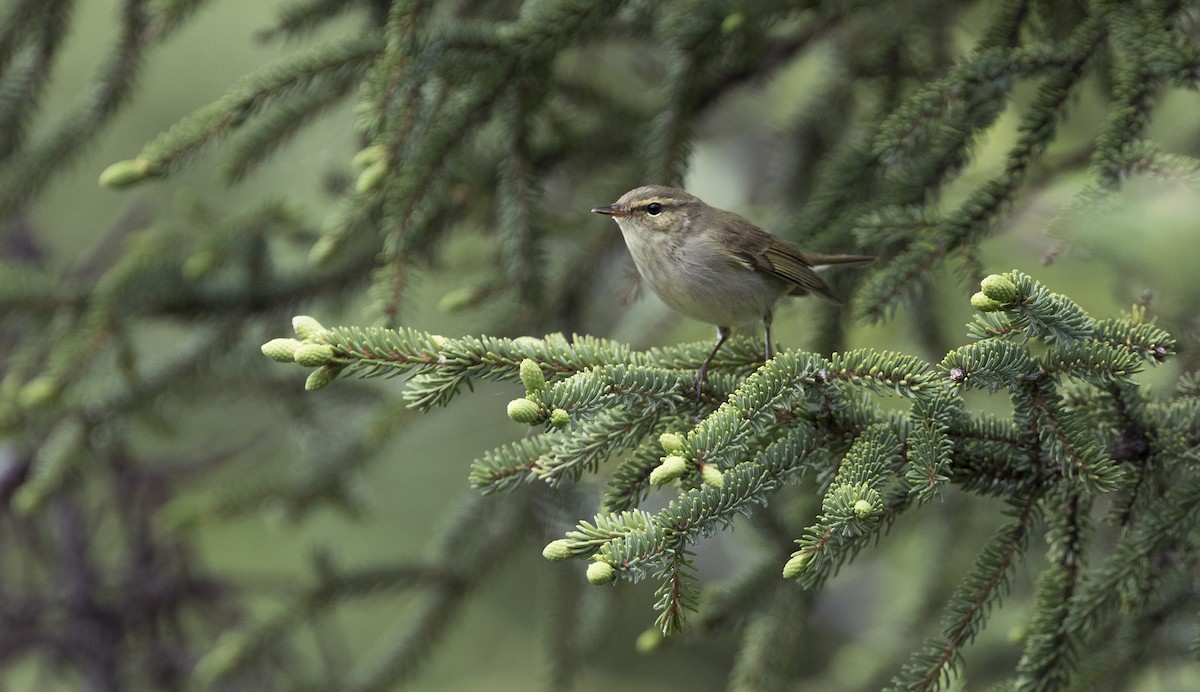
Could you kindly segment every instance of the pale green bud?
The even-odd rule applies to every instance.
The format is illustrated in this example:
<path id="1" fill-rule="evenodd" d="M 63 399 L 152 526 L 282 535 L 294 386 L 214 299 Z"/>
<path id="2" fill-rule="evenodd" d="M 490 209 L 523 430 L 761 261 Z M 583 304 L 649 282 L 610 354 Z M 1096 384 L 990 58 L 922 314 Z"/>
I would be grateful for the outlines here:
<path id="1" fill-rule="evenodd" d="M 239 631 L 229 630 L 218 637 L 214 645 L 207 650 L 199 659 L 193 668 L 191 676 L 191 682 L 198 685 L 197 689 L 207 689 L 237 665 L 246 652 L 248 641 L 246 635 Z"/>
<path id="2" fill-rule="evenodd" d="M 293 354 L 293 360 L 297 363 L 305 367 L 319 367 L 327 364 L 334 358 L 334 351 L 331 345 L 326 344 L 308 343 L 302 342 L 295 350 Z"/>
<path id="3" fill-rule="evenodd" d="M 683 476 L 687 473 L 688 467 L 687 461 L 683 457 L 676 455 L 669 455 L 664 457 L 661 464 L 652 471 L 649 477 L 649 482 L 653 485 L 662 485 Z"/>
<path id="4" fill-rule="evenodd" d="M 721 25 L 721 31 L 725 34 L 730 34 L 736 31 L 744 25 L 746 20 L 745 15 L 740 12 L 733 12 L 725 17 Z"/>
<path id="5" fill-rule="evenodd" d="M 507 416 L 515 422 L 531 425 L 538 423 L 542 420 L 542 409 L 537 403 L 526 398 L 518 398 L 509 402 L 507 406 Z"/>
<path id="6" fill-rule="evenodd" d="M 532 394 L 540 393 L 545 390 L 546 384 L 545 378 L 540 366 L 531 359 L 527 358 L 521 361 L 519 369 L 519 376 L 526 389 L 527 393 Z"/>
<path id="7" fill-rule="evenodd" d="M 661 433 L 659 438 L 659 442 L 665 453 L 669 455 L 682 455 L 685 450 L 685 440 L 681 435 L 671 432 Z"/>
<path id="8" fill-rule="evenodd" d="M 374 145 L 365 148 L 356 153 L 352 160 L 352 165 L 360 169 L 366 168 L 382 160 L 387 149 L 382 145 Z"/>
<path id="9" fill-rule="evenodd" d="M 308 391 L 316 391 L 325 387 L 333 381 L 341 371 L 342 367 L 338 365 L 331 364 L 327 364 L 312 371 L 305 380 L 305 389 Z"/>
<path id="10" fill-rule="evenodd" d="M 193 253 L 187 257 L 181 268 L 181 275 L 190 280 L 197 280 L 209 275 L 220 265 L 220 255 L 211 248 L 204 248 Z"/>
<path id="11" fill-rule="evenodd" d="M 792 555 L 790 559 L 786 562 L 783 571 L 783 577 L 786 579 L 792 579 L 801 575 L 807 568 L 810 562 L 811 556 L 809 552 L 805 551 L 800 551 Z"/>
<path id="12" fill-rule="evenodd" d="M 558 539 L 546 545 L 543 550 L 542 555 L 545 559 L 552 561 L 562 561 L 570 559 L 573 557 L 570 547 L 572 542 L 567 539 Z"/>
<path id="13" fill-rule="evenodd" d="M 586 571 L 586 577 L 589 582 L 594 585 L 602 585 L 612 583 L 616 578 L 616 570 L 611 564 L 601 561 L 591 562 Z"/>
<path id="14" fill-rule="evenodd" d="M 452 312 L 464 309 L 478 303 L 481 296 L 479 289 L 475 287 L 467 286 L 452 290 L 445 294 L 439 301 L 437 306 L 440 311 L 447 312 Z"/>
<path id="15" fill-rule="evenodd" d="M 567 427 L 570 422 L 570 416 L 568 412 L 561 408 L 556 408 L 551 412 L 550 419 L 551 425 L 559 429 Z"/>
<path id="16" fill-rule="evenodd" d="M 705 464 L 701 469 L 700 475 L 704 484 L 716 489 L 722 488 L 724 481 L 724 474 L 713 464 Z"/>
<path id="17" fill-rule="evenodd" d="M 302 345 L 301 341 L 291 338 L 276 338 L 265 343 L 260 347 L 263 354 L 274 361 L 288 363 L 294 362 L 294 355 L 298 348 Z"/>
<path id="18" fill-rule="evenodd" d="M 98 182 L 101 187 L 118 188 L 128 187 L 145 179 L 152 175 L 152 167 L 149 161 L 139 158 L 116 162 L 109 166 L 100 174 Z"/>
<path id="19" fill-rule="evenodd" d="M 1018 299 L 1019 293 L 1016 284 L 1006 277 L 998 274 L 992 274 L 981 280 L 981 287 L 982 291 L 987 297 L 992 299 L 1001 303 L 1013 303 Z"/>
<path id="20" fill-rule="evenodd" d="M 340 236 L 330 235 L 323 235 L 316 240 L 310 248 L 308 257 L 309 263 L 315 266 L 320 266 L 332 258 L 340 246 Z"/>
<path id="21" fill-rule="evenodd" d="M 854 503 L 852 510 L 857 517 L 862 518 L 866 518 L 870 516 L 874 513 L 874 507 L 871 502 L 864 499 L 860 499 Z"/>
<path id="22" fill-rule="evenodd" d="M 991 298 L 981 291 L 972 295 L 970 302 L 973 308 L 982 312 L 994 312 L 1002 309 L 1004 304 Z"/>
<path id="23" fill-rule="evenodd" d="M 658 649 L 664 641 L 664 637 L 661 631 L 655 628 L 651 628 L 642 632 L 635 641 L 635 650 L 640 654 L 648 654 Z"/>
<path id="24" fill-rule="evenodd" d="M 36 408 L 53 400 L 61 390 L 61 384 L 58 378 L 48 375 L 36 377 L 23 385 L 17 395 L 17 402 L 22 408 L 29 409 Z"/>
<path id="25" fill-rule="evenodd" d="M 355 188 L 357 193 L 365 193 L 377 187 L 387 174 L 389 167 L 385 161 L 377 161 L 366 168 L 361 172 L 356 181 Z"/>
<path id="26" fill-rule="evenodd" d="M 301 339 L 308 340 L 318 339 L 324 335 L 326 331 L 325 327 L 314 318 L 306 315 L 299 315 L 292 318 L 292 326 L 294 331 Z"/>

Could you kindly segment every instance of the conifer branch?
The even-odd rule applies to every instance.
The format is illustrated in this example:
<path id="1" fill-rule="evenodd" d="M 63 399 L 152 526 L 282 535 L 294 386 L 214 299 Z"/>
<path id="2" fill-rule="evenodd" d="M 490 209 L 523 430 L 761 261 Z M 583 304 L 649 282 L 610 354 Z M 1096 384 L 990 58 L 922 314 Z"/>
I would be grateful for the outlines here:
<path id="1" fill-rule="evenodd" d="M 714 390 L 725 401 L 714 411 L 701 401 L 699 422 L 687 424 L 683 412 L 697 405 L 688 388 L 696 354 L 687 347 L 640 352 L 603 340 L 552 335 L 542 339 L 444 338 L 409 330 L 327 329 L 298 317 L 295 361 L 368 375 L 413 372 L 410 399 L 420 408 L 444 402 L 473 378 L 521 380 L 527 395 L 510 403 L 509 416 L 522 424 L 547 424 L 547 431 L 490 452 L 474 463 L 471 483 L 485 492 L 509 490 L 536 478 L 553 484 L 576 482 L 610 456 L 626 456 L 612 473 L 604 512 L 545 548 L 548 559 L 593 558 L 587 577 L 594 583 L 641 579 L 652 572 L 659 581 L 657 626 L 665 635 L 679 631 L 696 598 L 688 547 L 757 507 L 805 472 L 840 457 L 823 496 L 821 512 L 785 565 L 784 574 L 814 589 L 917 500 L 931 500 L 949 482 L 980 493 L 1026 498 L 1017 505 L 1017 520 L 999 532 L 968 575 L 948 611 L 944 635 L 918 652 L 895 683 L 901 689 L 934 688 L 959 665 L 961 648 L 983 627 L 987 612 L 1003 594 L 1035 520 L 1045 510 L 1048 487 L 1070 488 L 1071 508 L 1098 493 L 1127 487 L 1121 466 L 1089 428 L 1087 412 L 1108 403 L 1085 404 L 1064 395 L 1063 377 L 1086 384 L 1088 396 L 1110 397 L 1122 411 L 1141 365 L 1159 362 L 1175 350 L 1171 336 L 1137 316 L 1095 321 L 1069 300 L 1019 272 L 987 276 L 972 303 L 982 312 L 972 329 L 979 341 L 949 353 L 935 372 L 918 359 L 900 354 L 856 350 L 827 358 L 784 351 L 751 374 L 739 374 L 737 358 L 714 377 Z M 1027 647 L 1023 673 L 1040 679 L 1070 676 L 1066 664 L 1079 642 L 1066 623 L 1077 614 L 1039 610 L 1039 648 Z M 1068 525 L 1060 564 L 1041 577 L 1046 600 L 1075 590 L 1080 519 Z M 957 392 L 965 387 L 1010 391 L 1015 412 L 1012 421 L 968 415 Z M 676 479 L 683 485 L 680 495 L 656 515 L 634 510 L 649 488 Z M 896 392 L 913 401 L 908 417 L 882 415 L 861 397 Z M 1029 351 L 1032 341 L 1044 343 L 1044 354 Z M 691 425 L 683 435 L 670 428 Z"/>
<path id="2" fill-rule="evenodd" d="M 927 639 L 920 651 L 916 652 L 888 689 L 916 691 L 936 689 L 949 682 L 957 668 L 962 666 L 962 650 L 983 626 L 992 608 L 999 603 L 1008 590 L 1011 577 L 1027 546 L 1029 533 L 1038 517 L 1037 498 L 1031 497 L 1020 503 L 1014 503 L 1011 508 L 1014 520 L 1000 529 L 980 553 L 970 574 L 955 591 L 944 613 L 942 631 L 939 637 Z"/>

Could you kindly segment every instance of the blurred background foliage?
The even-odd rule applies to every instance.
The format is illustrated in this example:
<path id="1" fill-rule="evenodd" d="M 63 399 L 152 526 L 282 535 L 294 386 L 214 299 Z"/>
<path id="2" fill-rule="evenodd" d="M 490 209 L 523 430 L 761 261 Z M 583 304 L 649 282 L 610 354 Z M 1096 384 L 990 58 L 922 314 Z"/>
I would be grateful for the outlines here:
<path id="1" fill-rule="evenodd" d="M 1180 342 L 1179 358 L 1139 378 L 1164 390 L 1196 365 L 1200 200 L 1195 169 L 1159 155 L 1200 156 L 1195 2 L 574 2 L 317 0 L 253 4 L 196 0 L 6 0 L 0 4 L 0 338 L 4 355 L 0 402 L 0 679 L 8 689 L 449 689 L 769 689 L 737 661 L 745 642 L 770 641 L 786 652 L 795 690 L 874 689 L 884 685 L 935 625 L 941 605 L 1000 518 L 1004 503 L 950 491 L 943 502 L 905 516 L 881 544 L 841 570 L 819 593 L 778 601 L 796 610 L 795 630 L 747 636 L 741 618 L 705 619 L 650 653 L 635 653 L 634 640 L 652 624 L 650 587 L 589 588 L 581 564 L 546 564 L 540 548 L 596 506 L 597 487 L 480 496 L 466 485 L 469 461 L 523 432 L 503 415 L 514 386 L 481 383 L 473 395 L 419 417 L 406 408 L 399 380 L 348 380 L 306 395 L 295 369 L 266 364 L 257 349 L 301 312 L 331 324 L 385 323 L 445 334 L 537 335 L 557 330 L 606 336 L 640 348 L 711 338 L 709 327 L 676 318 L 651 295 L 629 303 L 631 269 L 615 227 L 587 211 L 646 181 L 680 185 L 814 250 L 868 249 L 899 269 L 919 236 L 920 214 L 952 216 L 1009 165 L 1048 89 L 1033 68 L 959 113 L 938 110 L 937 82 L 981 50 L 1084 42 L 1096 16 L 1124 31 L 1095 31 L 1093 52 L 1049 55 L 1047 65 L 1084 60 L 1044 143 L 992 209 L 910 280 L 839 277 L 838 291 L 857 297 L 844 311 L 800 301 L 780 309 L 775 337 L 788 348 L 823 351 L 865 346 L 917 354 L 935 362 L 964 339 L 969 297 L 982 274 L 1017 266 L 1101 318 L 1143 303 Z M 956 688 L 982 689 L 1013 670 L 1041 550 L 1036 546 L 988 628 L 969 649 Z M 1137 665 L 1089 689 L 1175 690 L 1200 686 L 1181 623 L 1170 622 Z M 753 530 L 740 530 L 700 546 L 701 577 L 715 590 L 768 544 Z M 811 488 L 771 506 L 795 538 L 819 508 Z M 1146 24 L 1179 40 L 1161 52 L 1128 50 Z M 122 193 L 95 185 L 101 170 L 123 159 L 120 183 L 162 177 Z M 1005 412 L 1003 399 L 972 394 L 971 406 Z M 895 154 L 886 173 L 862 152 Z M 896 135 L 908 106 L 914 131 Z"/>

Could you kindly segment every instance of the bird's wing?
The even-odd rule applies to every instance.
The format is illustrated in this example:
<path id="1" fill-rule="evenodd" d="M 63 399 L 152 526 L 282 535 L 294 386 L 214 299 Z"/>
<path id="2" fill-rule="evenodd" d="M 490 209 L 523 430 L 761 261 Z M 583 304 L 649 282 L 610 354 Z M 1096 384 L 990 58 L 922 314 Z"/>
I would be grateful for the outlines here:
<path id="1" fill-rule="evenodd" d="M 748 268 L 774 277 L 792 285 L 790 295 L 816 294 L 835 303 L 841 303 L 829 287 L 813 270 L 804 253 L 788 243 L 746 222 L 746 227 L 739 229 L 742 241 L 738 244 L 742 249 L 736 253 L 738 261 Z"/>

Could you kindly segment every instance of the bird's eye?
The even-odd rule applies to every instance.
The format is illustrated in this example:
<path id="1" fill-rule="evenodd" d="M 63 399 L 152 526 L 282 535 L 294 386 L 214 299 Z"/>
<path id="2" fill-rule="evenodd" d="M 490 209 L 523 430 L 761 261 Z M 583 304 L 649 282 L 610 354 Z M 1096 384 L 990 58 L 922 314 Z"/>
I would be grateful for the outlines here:
<path id="1" fill-rule="evenodd" d="M 662 204 L 655 202 L 646 205 L 646 210 L 648 214 L 653 215 L 657 215 L 662 212 L 663 208 Z"/>

